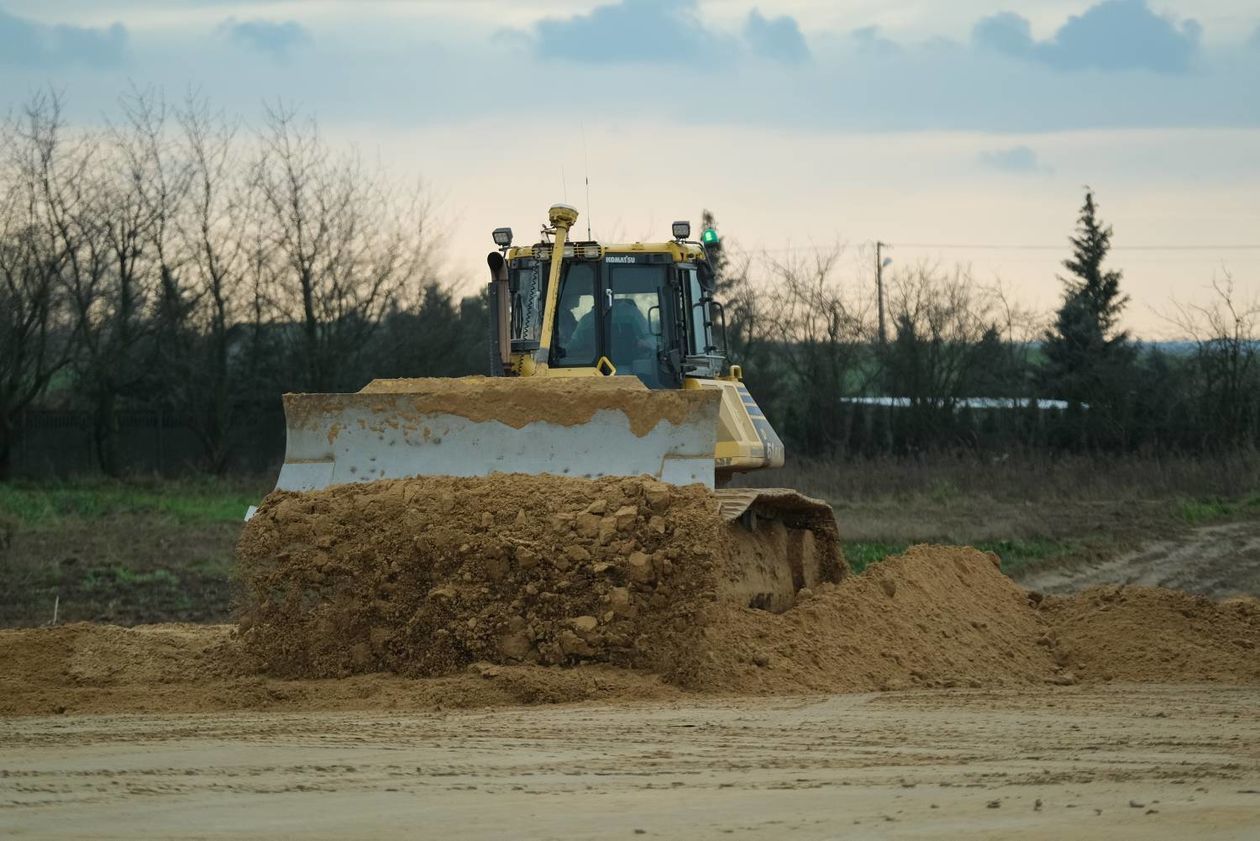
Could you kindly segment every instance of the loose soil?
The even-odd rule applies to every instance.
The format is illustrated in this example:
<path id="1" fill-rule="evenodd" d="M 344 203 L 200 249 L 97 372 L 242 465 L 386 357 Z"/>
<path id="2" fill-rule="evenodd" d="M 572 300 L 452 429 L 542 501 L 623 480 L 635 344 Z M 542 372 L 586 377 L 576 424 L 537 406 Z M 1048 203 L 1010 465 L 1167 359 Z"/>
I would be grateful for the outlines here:
<path id="1" fill-rule="evenodd" d="M 1185 679 L 1244 683 L 1260 681 L 1260 601 L 1253 597 L 1236 597 L 1217 602 L 1202 596 L 1166 589 L 1117 585 L 1090 589 L 1072 597 L 1050 597 L 1041 608 L 1051 625 L 1046 640 L 1057 662 L 1071 668 L 1075 674 L 1105 681 L 1160 681 L 1175 673 Z"/>
<path id="2" fill-rule="evenodd" d="M 241 623 L 243 648 L 267 673 L 296 677 L 337 677 L 386 670 L 408 676 L 437 676 L 478 661 L 551 665 L 598 662 L 665 672 L 690 640 L 722 577 L 737 574 L 724 567 L 726 536 L 712 494 L 701 486 L 675 487 L 644 478 L 588 480 L 501 474 L 486 478 L 428 477 L 342 486 L 312 493 L 270 495 L 244 530 L 238 549 L 243 593 Z"/>
<path id="3" fill-rule="evenodd" d="M 697 390 L 651 391 L 635 377 L 595 377 L 567 378 L 545 377 L 499 378 L 475 377 L 453 378 L 422 378 L 374 380 L 361 390 L 362 395 L 406 395 L 407 402 L 391 401 L 390 412 L 402 407 L 411 411 L 398 415 L 400 422 L 439 413 L 460 416 L 476 422 L 496 421 L 517 429 L 539 420 L 569 427 L 589 422 L 599 410 L 623 412 L 634 435 L 644 436 L 664 420 L 680 426 L 702 408 L 718 400 L 716 392 Z M 286 413 L 291 422 L 301 422 L 303 407 L 319 409 L 322 398 L 345 400 L 345 395 L 285 395 Z"/>
<path id="4" fill-rule="evenodd" d="M 615 838 L 784 838 L 1151 839 L 1253 839 L 1260 810 L 1260 691 L 1257 687 L 1116 685 L 988 690 L 953 689 L 804 698 L 698 699 L 428 714 L 271 713 L 37 718 L 8 721 L 0 730 L 0 833 L 6 837 L 109 838 Z"/>

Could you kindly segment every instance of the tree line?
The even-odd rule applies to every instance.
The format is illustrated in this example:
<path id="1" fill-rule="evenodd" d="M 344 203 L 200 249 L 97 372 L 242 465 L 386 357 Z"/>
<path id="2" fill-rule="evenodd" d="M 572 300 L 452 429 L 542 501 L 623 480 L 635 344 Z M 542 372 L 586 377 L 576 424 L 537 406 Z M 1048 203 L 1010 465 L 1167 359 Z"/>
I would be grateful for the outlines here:
<path id="1" fill-rule="evenodd" d="M 879 343 L 874 280 L 855 283 L 839 270 L 840 249 L 780 260 L 719 259 L 722 293 L 730 302 L 729 356 L 743 364 L 750 389 L 798 453 L 816 457 L 861 454 L 911 455 L 936 450 L 1008 451 L 1013 448 L 1082 452 L 1211 452 L 1254 447 L 1260 442 L 1260 306 L 1240 293 L 1226 269 L 1212 281 L 1212 300 L 1205 305 L 1171 304 L 1165 318 L 1184 342 L 1141 344 L 1117 325 L 1128 300 L 1121 287 L 1122 272 L 1109 265 L 1112 229 L 1101 220 L 1093 191 L 1087 190 L 1063 265 L 1061 302 L 1049 322 L 1019 305 L 1001 285 L 982 285 L 966 268 L 921 264 L 891 274 L 886 302 L 892 329 L 886 344 Z M 980 404 L 969 398 L 1004 398 L 1002 406 Z M 871 394 L 900 399 L 880 402 L 860 399 Z"/>
<path id="2" fill-rule="evenodd" d="M 277 409 L 281 392 L 356 390 L 373 376 L 459 375 L 483 368 L 486 310 L 478 296 L 460 301 L 440 279 L 440 233 L 423 189 L 399 187 L 352 152 L 340 152 L 323 139 L 315 123 L 281 107 L 268 110 L 259 127 L 249 130 L 194 96 L 174 107 L 153 92 L 135 91 L 122 99 L 118 120 L 96 130 L 69 126 L 59 94 L 38 94 L 0 124 L 0 478 L 9 473 L 17 417 L 30 405 L 62 405 L 90 412 L 99 467 L 112 476 L 124 470 L 116 450 L 118 408 L 158 406 L 183 419 L 202 444 L 201 468 L 218 473 L 227 468 L 237 433 L 253 414 Z"/>
<path id="3" fill-rule="evenodd" d="M 487 372 L 488 311 L 483 295 L 456 296 L 442 266 L 442 237 L 434 207 L 422 187 L 402 187 L 355 154 L 329 144 L 313 122 L 286 108 L 270 108 L 256 127 L 246 127 L 193 96 L 173 107 L 153 92 L 135 91 L 122 99 L 117 120 L 98 128 L 71 127 L 60 95 L 38 94 L 0 124 L 0 479 L 9 474 L 18 417 L 30 407 L 64 407 L 89 413 L 99 469 L 111 475 L 125 471 L 116 446 L 119 409 L 160 408 L 195 433 L 201 448 L 196 467 L 219 474 L 228 469 L 242 436 L 261 415 L 277 413 L 283 391 L 354 391 L 374 377 L 453 376 Z M 1216 280 L 1213 304 L 1174 308 L 1169 317 L 1188 341 L 1179 349 L 1140 344 L 1117 326 L 1125 304 L 1121 274 L 1108 263 L 1111 235 L 1088 191 L 1064 263 L 1062 304 L 1048 322 L 1020 306 L 1005 289 L 977 282 L 966 268 L 923 264 L 899 269 L 887 278 L 889 337 L 879 342 L 874 282 L 842 270 L 841 249 L 774 258 L 739 256 L 728 246 L 714 252 L 727 319 L 727 355 L 742 365 L 750 388 L 793 452 L 802 456 L 907 455 L 942 449 L 1177 450 L 1196 452 L 1255 446 L 1260 432 L 1260 370 L 1256 356 L 1257 307 L 1243 302 L 1227 273 Z M 967 398 L 1006 398 L 1006 408 L 976 408 Z M 1060 411 L 1037 408 L 1038 397 L 1065 401 Z"/>

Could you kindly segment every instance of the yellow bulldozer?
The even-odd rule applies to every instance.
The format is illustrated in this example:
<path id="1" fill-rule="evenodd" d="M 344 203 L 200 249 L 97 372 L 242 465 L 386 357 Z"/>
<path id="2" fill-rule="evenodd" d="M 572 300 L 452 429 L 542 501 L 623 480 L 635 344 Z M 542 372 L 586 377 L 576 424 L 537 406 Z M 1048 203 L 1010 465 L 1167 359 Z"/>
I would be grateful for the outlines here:
<path id="1" fill-rule="evenodd" d="M 615 244 L 570 239 L 578 214 L 570 205 L 552 205 L 539 242 L 515 247 L 510 227 L 493 231 L 497 250 L 490 252 L 491 377 L 376 380 L 356 394 L 285 394 L 287 447 L 276 490 L 305 492 L 342 484 L 431 475 L 490 476 L 496 473 L 550 474 L 576 478 L 649 476 L 674 485 L 700 484 L 712 490 L 716 514 L 741 534 L 729 592 L 752 607 L 786 610 L 800 589 L 838 578 L 846 571 L 830 506 L 791 490 L 729 487 L 736 474 L 783 466 L 784 446 L 742 381 L 741 366 L 730 364 L 723 353 L 724 311 L 714 296 L 716 283 L 710 251 L 718 240 L 711 228 L 693 242 L 688 222 L 674 222 L 669 241 Z"/>

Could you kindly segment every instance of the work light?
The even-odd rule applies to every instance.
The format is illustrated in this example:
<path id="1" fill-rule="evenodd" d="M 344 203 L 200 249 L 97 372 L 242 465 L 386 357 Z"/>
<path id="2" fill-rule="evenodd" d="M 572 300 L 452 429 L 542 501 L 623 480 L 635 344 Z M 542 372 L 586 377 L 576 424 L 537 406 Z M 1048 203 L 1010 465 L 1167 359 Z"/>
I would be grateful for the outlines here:
<path id="1" fill-rule="evenodd" d="M 689 221 L 676 221 L 672 223 L 672 231 L 673 237 L 677 240 L 685 240 L 690 236 L 691 228 Z"/>
<path id="2" fill-rule="evenodd" d="M 494 230 L 492 235 L 494 243 L 501 247 L 508 247 L 512 244 L 513 234 L 510 227 L 501 227 Z"/>

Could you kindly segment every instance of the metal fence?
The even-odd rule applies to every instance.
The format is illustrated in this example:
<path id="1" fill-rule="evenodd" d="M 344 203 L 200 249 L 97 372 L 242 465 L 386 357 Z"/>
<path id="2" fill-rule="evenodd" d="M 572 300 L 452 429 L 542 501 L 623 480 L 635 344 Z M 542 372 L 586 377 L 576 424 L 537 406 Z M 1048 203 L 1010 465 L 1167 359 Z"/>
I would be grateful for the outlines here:
<path id="1" fill-rule="evenodd" d="M 99 473 L 99 460 L 91 413 L 74 410 L 29 410 L 19 417 L 13 452 L 12 474 L 20 477 L 37 478 L 64 477 Z M 205 466 L 205 454 L 201 440 L 192 430 L 186 418 L 159 410 L 124 410 L 115 413 L 114 424 L 118 462 L 127 473 L 175 476 L 196 472 Z M 244 473 L 275 471 L 283 459 L 285 434 L 283 414 L 278 411 L 256 411 L 248 414 L 232 431 L 229 471 Z"/>

